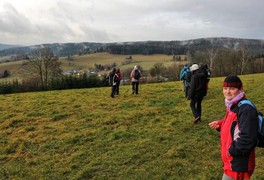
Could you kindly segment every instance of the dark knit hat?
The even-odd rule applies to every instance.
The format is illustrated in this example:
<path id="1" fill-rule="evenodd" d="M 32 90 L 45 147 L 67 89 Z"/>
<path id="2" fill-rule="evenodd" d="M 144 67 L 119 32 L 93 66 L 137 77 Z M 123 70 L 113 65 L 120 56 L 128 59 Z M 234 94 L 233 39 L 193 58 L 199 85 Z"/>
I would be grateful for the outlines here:
<path id="1" fill-rule="evenodd" d="M 242 82 L 240 78 L 238 76 L 234 75 L 228 75 L 225 79 L 223 83 L 223 87 L 235 87 L 239 89 L 243 88 L 242 87 Z"/>

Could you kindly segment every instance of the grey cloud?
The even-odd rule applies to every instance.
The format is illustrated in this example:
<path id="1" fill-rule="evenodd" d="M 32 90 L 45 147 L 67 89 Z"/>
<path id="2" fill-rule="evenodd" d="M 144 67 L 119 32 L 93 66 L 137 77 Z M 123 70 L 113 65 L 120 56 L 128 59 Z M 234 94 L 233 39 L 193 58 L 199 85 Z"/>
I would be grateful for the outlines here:
<path id="1" fill-rule="evenodd" d="M 12 37 L 14 42 L 18 35 L 21 41 L 31 42 L 65 42 L 88 41 L 106 42 L 121 41 L 150 40 L 184 40 L 204 37 L 221 36 L 248 38 L 264 38 L 262 33 L 264 29 L 264 19 L 262 15 L 262 8 L 264 3 L 260 0 L 232 0 L 224 0 L 220 1 L 216 0 L 202 0 L 198 1 L 190 0 L 146 0 L 142 1 L 136 0 L 86 0 L 70 1 L 66 0 L 62 1 L 52 1 L 47 0 L 50 5 L 39 10 L 41 19 L 43 20 L 37 21 L 29 14 L 23 14 L 20 8 L 10 4 L 5 6 L 3 12 L 0 11 L 0 40 L 10 41 L 6 38 L 5 40 L 3 35 L 10 34 L 9 38 Z M 38 4 L 40 8 L 44 4 Z"/>
<path id="2" fill-rule="evenodd" d="M 77 3 L 73 1 L 68 2 L 60 1 L 54 7 L 49 10 L 52 14 L 55 19 L 60 19 L 73 22 L 85 22 L 85 20 L 91 20 L 92 17 L 91 17 L 89 13 L 92 9 L 93 3 L 87 2 L 79 3 L 75 4 Z"/>
<path id="3" fill-rule="evenodd" d="M 111 41 L 112 37 L 109 37 L 109 34 L 107 33 L 103 30 L 94 29 L 88 26 L 83 26 L 79 27 L 81 28 L 84 34 L 85 35 L 81 38 L 86 38 L 84 39 L 79 39 L 82 41 L 87 41 L 89 39 L 91 41 L 103 42 L 107 42 Z"/>
<path id="4" fill-rule="evenodd" d="M 262 10 L 262 6 L 258 3 L 264 4 L 257 0 L 250 1 L 244 0 L 237 0 L 231 1 L 227 0 L 217 1 L 213 1 L 213 3 L 209 0 L 202 0 L 204 1 L 199 1 L 200 3 L 196 5 L 192 6 L 194 7 L 190 6 L 189 12 L 191 17 L 196 17 L 205 20 L 210 21 L 221 26 L 239 27 L 248 27 L 253 24 L 257 22 L 258 25 L 261 21 L 263 24 L 263 18 L 261 15 Z M 186 11 L 188 11 L 187 8 Z"/>
<path id="5" fill-rule="evenodd" d="M 11 33 L 20 34 L 29 33 L 32 31 L 31 27 L 32 25 L 29 19 L 27 19 L 24 15 L 20 13 L 10 4 L 6 4 L 3 6 L 4 10 L 0 15 L 0 32 L 4 32 Z"/>

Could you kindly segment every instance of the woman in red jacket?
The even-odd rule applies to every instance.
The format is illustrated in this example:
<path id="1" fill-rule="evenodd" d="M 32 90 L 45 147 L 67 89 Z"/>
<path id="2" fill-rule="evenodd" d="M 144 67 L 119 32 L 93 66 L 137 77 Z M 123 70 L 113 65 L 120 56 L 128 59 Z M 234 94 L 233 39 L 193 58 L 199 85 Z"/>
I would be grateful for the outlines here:
<path id="1" fill-rule="evenodd" d="M 226 112 L 224 119 L 211 122 L 209 125 L 212 128 L 220 131 L 221 143 L 221 156 L 223 164 L 223 170 L 224 172 L 222 180 L 229 180 L 236 179 L 234 180 L 250 179 L 255 167 L 255 148 L 257 144 L 258 121 L 257 116 L 257 111 L 251 106 L 247 104 L 244 104 L 238 107 L 238 103 L 245 98 L 245 94 L 242 87 L 242 82 L 238 76 L 232 75 L 228 75 L 225 79 L 223 85 L 223 94 L 225 98 Z"/>

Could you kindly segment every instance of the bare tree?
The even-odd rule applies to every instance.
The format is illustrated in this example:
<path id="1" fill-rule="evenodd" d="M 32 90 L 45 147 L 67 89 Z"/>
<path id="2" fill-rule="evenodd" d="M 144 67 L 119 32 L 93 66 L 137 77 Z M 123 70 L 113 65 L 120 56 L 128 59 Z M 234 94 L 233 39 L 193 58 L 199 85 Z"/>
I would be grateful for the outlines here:
<path id="1" fill-rule="evenodd" d="M 155 63 L 151 69 L 149 71 L 151 76 L 154 77 L 156 76 L 157 81 L 161 80 L 160 79 L 161 74 L 164 70 L 165 68 L 163 64 L 164 63 Z"/>
<path id="2" fill-rule="evenodd" d="M 62 71 L 60 67 L 61 63 L 59 62 L 58 61 L 58 57 L 54 56 L 54 55 L 51 49 L 46 47 L 44 48 L 40 48 L 33 51 L 31 53 L 29 56 L 29 60 L 27 60 L 25 64 L 24 63 L 25 68 L 30 75 L 36 77 L 36 78 L 40 83 L 42 87 L 47 87 L 49 79 L 58 75 L 61 74 Z"/>
<path id="3" fill-rule="evenodd" d="M 241 45 L 240 46 L 241 60 L 241 69 L 240 74 L 242 75 L 244 72 L 246 66 L 249 60 L 249 52 L 245 45 L 243 44 Z"/>
<path id="4" fill-rule="evenodd" d="M 213 69 L 214 61 L 218 51 L 217 47 L 216 49 L 211 48 L 213 49 L 210 49 L 206 52 L 208 52 L 209 68 L 212 70 Z"/>

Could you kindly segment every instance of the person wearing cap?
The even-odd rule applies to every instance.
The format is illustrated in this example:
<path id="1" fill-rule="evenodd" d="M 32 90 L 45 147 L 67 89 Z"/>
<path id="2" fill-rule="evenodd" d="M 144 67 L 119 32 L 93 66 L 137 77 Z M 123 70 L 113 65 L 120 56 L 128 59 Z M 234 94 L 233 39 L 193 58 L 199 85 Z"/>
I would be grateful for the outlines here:
<path id="1" fill-rule="evenodd" d="M 197 122 L 201 121 L 202 106 L 202 102 L 204 95 L 205 97 L 207 92 L 206 87 L 206 78 L 205 74 L 200 71 L 199 72 L 199 68 L 198 64 L 193 64 L 190 68 L 192 74 L 191 77 L 190 88 L 189 92 L 189 96 L 188 96 L 190 99 L 191 100 L 190 105 L 194 118 L 194 123 L 199 123 Z"/>
<path id="2" fill-rule="evenodd" d="M 132 94 L 138 94 L 139 78 L 140 80 L 141 74 L 141 73 L 137 65 L 136 64 L 131 72 L 130 76 L 132 83 Z"/>
<path id="3" fill-rule="evenodd" d="M 225 79 L 223 83 L 223 94 L 225 98 L 226 112 L 225 117 L 221 120 L 217 120 L 208 124 L 213 129 L 220 131 L 221 153 L 221 157 L 223 164 L 223 169 L 224 173 L 222 179 L 223 180 L 227 180 L 236 179 L 234 180 L 250 179 L 255 167 L 255 148 L 257 144 L 258 123 L 257 116 L 257 111 L 253 107 L 248 104 L 245 104 L 238 107 L 238 103 L 246 98 L 245 92 L 243 90 L 243 86 L 242 82 L 238 76 L 234 75 L 228 75 Z"/>

